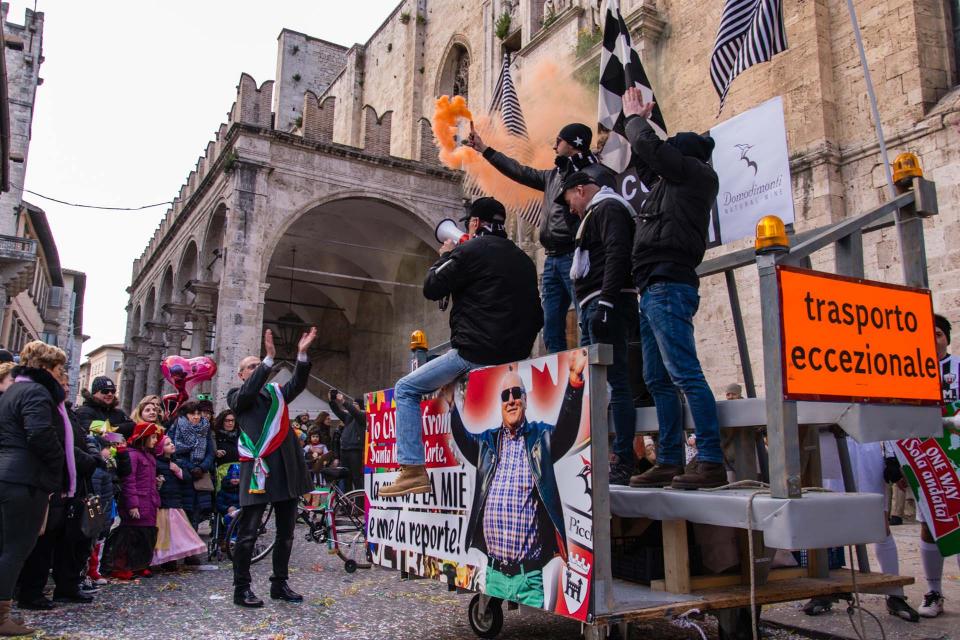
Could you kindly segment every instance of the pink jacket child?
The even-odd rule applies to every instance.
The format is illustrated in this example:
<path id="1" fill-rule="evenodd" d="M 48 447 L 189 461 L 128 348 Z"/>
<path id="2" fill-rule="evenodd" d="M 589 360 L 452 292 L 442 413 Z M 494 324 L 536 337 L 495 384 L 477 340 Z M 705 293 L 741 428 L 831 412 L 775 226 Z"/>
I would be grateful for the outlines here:
<path id="1" fill-rule="evenodd" d="M 160 499 L 157 482 L 156 458 L 151 449 L 147 451 L 139 448 L 130 448 L 129 453 L 131 468 L 131 473 L 123 478 L 122 483 L 120 516 L 122 525 L 156 527 L 157 512 L 160 505 Z M 134 509 L 138 511 L 140 517 L 135 519 L 131 513 Z"/>

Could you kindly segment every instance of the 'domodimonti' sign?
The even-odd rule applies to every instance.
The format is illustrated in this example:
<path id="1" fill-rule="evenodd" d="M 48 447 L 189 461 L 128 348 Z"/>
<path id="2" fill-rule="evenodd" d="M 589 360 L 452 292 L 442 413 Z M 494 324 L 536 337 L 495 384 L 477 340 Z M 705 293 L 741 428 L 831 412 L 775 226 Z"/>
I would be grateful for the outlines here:
<path id="1" fill-rule="evenodd" d="M 902 402 L 920 404 L 937 404 L 941 402 L 939 371 L 933 332 L 934 324 L 930 291 L 805 270 L 779 265 L 777 269 L 781 295 L 780 312 L 783 342 L 784 396 L 791 400 L 838 400 L 864 402 Z"/>

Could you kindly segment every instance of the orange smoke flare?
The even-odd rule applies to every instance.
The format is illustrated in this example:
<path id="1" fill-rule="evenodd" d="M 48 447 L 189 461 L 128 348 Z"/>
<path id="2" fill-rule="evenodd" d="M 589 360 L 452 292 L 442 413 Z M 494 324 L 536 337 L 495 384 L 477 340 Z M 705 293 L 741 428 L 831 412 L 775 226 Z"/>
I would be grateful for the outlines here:
<path id="1" fill-rule="evenodd" d="M 521 208 L 543 199 L 542 192 L 521 185 L 504 176 L 472 148 L 458 144 L 457 133 L 461 127 L 472 121 L 477 132 L 487 145 L 512 157 L 523 164 L 540 169 L 552 168 L 555 155 L 553 145 L 557 132 L 565 125 L 572 122 L 582 122 L 592 127 L 596 121 L 596 97 L 567 75 L 561 74 L 559 66 L 545 61 L 524 72 L 518 87 L 518 93 L 525 117 L 529 139 L 525 141 L 505 130 L 499 117 L 473 116 L 462 96 L 442 96 L 436 102 L 432 128 L 439 151 L 439 160 L 450 169 L 466 171 L 484 193 L 498 199 L 508 208 Z"/>

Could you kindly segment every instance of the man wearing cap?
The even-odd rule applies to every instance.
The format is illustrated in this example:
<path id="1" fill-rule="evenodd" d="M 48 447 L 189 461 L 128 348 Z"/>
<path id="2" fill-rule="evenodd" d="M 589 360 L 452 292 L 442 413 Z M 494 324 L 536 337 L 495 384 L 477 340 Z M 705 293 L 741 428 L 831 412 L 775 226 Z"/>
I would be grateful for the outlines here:
<path id="1" fill-rule="evenodd" d="M 627 485 L 636 468 L 636 462 L 633 444 L 635 433 L 635 414 L 628 362 L 627 344 L 638 323 L 636 289 L 632 281 L 630 251 L 634 231 L 633 210 L 630 204 L 610 188 L 599 186 L 593 177 L 584 172 L 575 172 L 567 175 L 562 184 L 560 197 L 580 220 L 570 275 L 574 284 L 580 309 L 581 329 L 584 344 L 606 343 L 613 345 L 613 362 L 607 371 L 607 380 L 611 388 L 610 401 L 615 431 L 609 479 L 610 484 Z"/>
<path id="2" fill-rule="evenodd" d="M 493 198 L 485 197 L 472 202 L 469 209 L 468 232 L 472 239 L 459 245 L 448 239 L 441 248 L 439 260 L 429 269 L 423 287 L 424 296 L 430 300 L 453 299 L 450 311 L 451 350 L 400 379 L 395 385 L 397 452 L 400 473 L 395 482 L 380 489 L 380 495 L 387 497 L 430 492 L 431 486 L 425 464 L 420 406 L 423 395 L 432 392 L 476 367 L 506 363 L 527 358 L 543 322 L 543 314 L 537 289 L 537 272 L 532 260 L 507 237 L 504 227 L 506 213 L 502 204 Z"/>
<path id="3" fill-rule="evenodd" d="M 119 400 L 115 383 L 108 376 L 96 376 L 91 384 L 90 390 L 80 390 L 85 403 L 76 410 L 76 416 L 80 426 L 85 433 L 89 433 L 91 424 L 95 421 L 106 421 L 128 440 L 133 434 L 134 422 L 119 408 Z"/>
<path id="4" fill-rule="evenodd" d="M 582 123 L 572 123 L 563 127 L 557 135 L 554 150 L 556 154 L 555 167 L 550 169 L 538 169 L 526 166 L 486 145 L 473 129 L 465 143 L 476 150 L 501 173 L 516 182 L 544 193 L 539 232 L 539 239 L 547 254 L 542 275 L 542 298 L 544 313 L 543 339 L 548 353 L 566 350 L 566 314 L 575 293 L 569 276 L 578 221 L 559 197 L 563 178 L 570 169 L 582 169 L 612 187 L 613 174 L 597 160 L 590 150 L 592 135 L 590 128 Z"/>
<path id="5" fill-rule="evenodd" d="M 647 122 L 655 103 L 645 103 L 638 89 L 630 88 L 623 98 L 626 134 L 634 153 L 634 165 L 642 182 L 652 187 L 639 212 L 632 254 L 633 279 L 640 294 L 640 331 L 643 350 L 644 378 L 656 406 L 660 435 L 657 466 L 630 480 L 632 486 L 690 489 L 717 487 L 726 483 L 715 398 L 705 379 L 696 351 L 693 318 L 699 306 L 697 266 L 702 262 L 706 247 L 711 210 L 719 189 L 718 176 L 709 164 L 714 142 L 712 138 L 685 131 L 662 142 Z M 683 411 L 679 391 L 683 392 L 691 411 L 695 427 L 698 455 L 683 469 Z"/>

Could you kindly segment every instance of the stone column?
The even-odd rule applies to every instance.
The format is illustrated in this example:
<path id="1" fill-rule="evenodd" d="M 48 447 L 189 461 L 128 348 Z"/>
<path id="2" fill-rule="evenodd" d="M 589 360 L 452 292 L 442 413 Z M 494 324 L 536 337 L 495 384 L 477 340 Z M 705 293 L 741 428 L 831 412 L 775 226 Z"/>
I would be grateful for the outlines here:
<path id="1" fill-rule="evenodd" d="M 134 365 L 134 376 L 133 393 L 130 402 L 131 410 L 146 395 L 147 375 L 147 355 L 148 343 L 146 338 L 142 336 L 134 336 L 132 339 L 136 349 L 136 355 Z"/>
<path id="2" fill-rule="evenodd" d="M 163 310 L 167 313 L 170 319 L 168 323 L 167 334 L 167 341 L 168 347 L 166 355 L 182 355 L 182 346 L 186 334 L 185 325 L 186 318 L 191 309 L 190 306 L 176 303 L 169 303 L 163 306 Z"/>
<path id="3" fill-rule="evenodd" d="M 163 338 L 167 328 L 165 324 L 154 322 L 146 322 L 145 325 L 149 332 L 149 347 L 147 365 L 146 395 L 160 395 L 162 381 L 160 369 L 161 362 L 165 345 Z"/>
<path id="4" fill-rule="evenodd" d="M 128 413 L 132 411 L 133 406 L 136 401 L 133 399 L 135 383 L 135 372 L 137 357 L 136 347 L 129 345 L 123 349 L 123 366 L 120 387 L 120 399 L 121 407 Z"/>
<path id="5" fill-rule="evenodd" d="M 189 284 L 189 288 L 194 294 L 195 298 L 190 313 L 192 319 L 193 331 L 190 353 L 192 357 L 205 356 L 208 344 L 207 339 L 209 331 L 209 324 L 213 311 L 213 298 L 217 292 L 217 285 L 213 283 L 193 281 Z"/>

